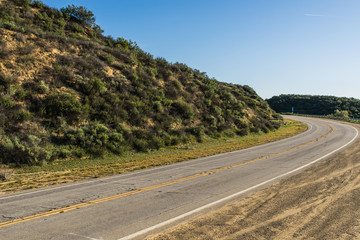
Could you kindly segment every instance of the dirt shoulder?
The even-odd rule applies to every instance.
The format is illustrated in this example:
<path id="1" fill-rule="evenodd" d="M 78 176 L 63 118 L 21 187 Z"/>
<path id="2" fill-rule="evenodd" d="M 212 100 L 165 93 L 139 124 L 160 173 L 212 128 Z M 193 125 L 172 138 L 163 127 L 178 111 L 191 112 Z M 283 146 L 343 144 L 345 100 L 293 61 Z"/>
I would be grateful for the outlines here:
<path id="1" fill-rule="evenodd" d="M 258 192 L 247 198 L 238 201 L 219 210 L 210 213 L 197 219 L 179 225 L 161 234 L 152 237 L 151 240 L 160 239 L 328 239 L 360 239 L 360 138 L 355 143 L 345 150 L 319 163 L 299 174 Z M 359 125 L 353 125 L 359 129 Z"/>

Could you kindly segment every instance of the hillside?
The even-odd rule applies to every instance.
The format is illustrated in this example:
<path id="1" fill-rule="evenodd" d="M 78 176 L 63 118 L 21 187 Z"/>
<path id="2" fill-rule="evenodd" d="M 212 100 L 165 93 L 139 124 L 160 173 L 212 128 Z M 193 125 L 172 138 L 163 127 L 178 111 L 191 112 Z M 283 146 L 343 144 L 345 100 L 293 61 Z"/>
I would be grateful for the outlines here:
<path id="1" fill-rule="evenodd" d="M 338 97 L 331 96 L 327 96 L 295 95 L 281 95 L 279 96 L 275 96 L 271 98 L 266 100 L 272 108 L 277 112 L 282 113 L 291 112 L 293 107 L 295 113 L 305 114 L 326 115 L 331 115 L 355 118 L 360 118 L 360 100 L 352 98 Z"/>
<path id="2" fill-rule="evenodd" d="M 48 7 L 39 1 L 19 0 L 0 0 L 0 160 L 2 164 L 29 165 L 41 164 L 61 158 L 92 156 L 100 156 L 106 153 L 121 154 L 126 151 L 146 151 L 193 141 L 202 141 L 204 137 L 226 137 L 260 131 L 267 132 L 280 126 L 282 119 L 250 87 L 219 82 L 209 77 L 204 73 L 180 63 L 170 63 L 162 58 L 156 58 L 140 49 L 136 43 L 120 38 L 104 37 L 101 29 L 95 22 L 95 17 L 92 12 L 82 7 L 72 6 L 59 10 Z"/>

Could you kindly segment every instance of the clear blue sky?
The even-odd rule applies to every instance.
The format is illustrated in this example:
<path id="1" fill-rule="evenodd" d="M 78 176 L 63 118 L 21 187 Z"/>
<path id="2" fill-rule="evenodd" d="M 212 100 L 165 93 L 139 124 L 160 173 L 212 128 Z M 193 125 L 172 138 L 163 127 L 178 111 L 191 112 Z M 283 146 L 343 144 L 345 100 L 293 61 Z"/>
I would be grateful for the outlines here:
<path id="1" fill-rule="evenodd" d="M 263 99 L 280 94 L 306 94 L 329 95 L 360 98 L 360 1 L 355 0 L 212 0 L 64 0 L 44 0 L 43 2 L 51 7 L 60 8 L 70 4 L 81 5 L 94 12 L 97 24 L 101 26 L 105 35 L 133 40 L 145 51 L 157 57 L 163 57 L 171 62 L 182 62 L 221 81 L 251 86 Z"/>

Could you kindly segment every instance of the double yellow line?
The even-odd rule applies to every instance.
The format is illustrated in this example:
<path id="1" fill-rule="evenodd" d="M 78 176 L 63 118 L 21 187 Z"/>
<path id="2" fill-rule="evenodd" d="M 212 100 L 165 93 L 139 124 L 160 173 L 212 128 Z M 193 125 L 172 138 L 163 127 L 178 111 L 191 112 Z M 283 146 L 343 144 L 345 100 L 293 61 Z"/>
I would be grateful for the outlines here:
<path id="1" fill-rule="evenodd" d="M 298 149 L 305 146 L 325 138 L 334 132 L 334 128 L 330 125 L 328 125 L 331 130 L 326 134 L 321 137 L 311 141 L 292 148 L 288 149 L 275 153 L 260 157 L 250 160 L 216 169 L 214 170 L 201 173 L 171 181 L 155 185 L 139 189 L 116 195 L 87 202 L 57 209 L 52 210 L 40 213 L 30 216 L 1 223 L 0 224 L 0 228 L 14 224 L 24 222 L 35 219 L 39 218 L 53 215 L 77 209 L 96 204 L 105 202 L 116 199 L 155 189 L 170 185 L 177 183 L 182 182 L 193 179 L 203 176 L 208 175 L 225 170 L 243 165 L 260 160 L 268 158 L 288 152 L 292 150 Z"/>

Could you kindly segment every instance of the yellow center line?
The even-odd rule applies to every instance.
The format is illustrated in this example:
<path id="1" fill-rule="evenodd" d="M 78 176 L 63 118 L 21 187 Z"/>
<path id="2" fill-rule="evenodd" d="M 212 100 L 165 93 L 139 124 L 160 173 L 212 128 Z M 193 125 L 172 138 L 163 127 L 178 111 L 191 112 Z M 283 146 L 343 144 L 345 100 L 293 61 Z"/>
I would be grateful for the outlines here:
<path id="1" fill-rule="evenodd" d="M 231 165 L 220 168 L 210 171 L 199 173 L 194 175 L 163 183 L 143 188 L 116 195 L 87 202 L 66 207 L 55 209 L 40 213 L 30 216 L 17 219 L 1 223 L 0 224 L 0 228 L 6 226 L 35 219 L 69 211 L 92 205 L 105 202 L 116 199 L 128 196 L 147 191 L 170 185 L 177 183 L 182 182 L 203 176 L 211 174 L 225 170 L 243 165 L 260 160 L 268 158 L 288 152 L 292 150 L 298 149 L 305 146 L 325 138 L 334 132 L 334 128 L 330 125 L 328 125 L 331 130 L 326 134 L 321 137 L 311 141 L 292 148 L 288 149 L 275 153 L 260 157 L 254 159 Z"/>

